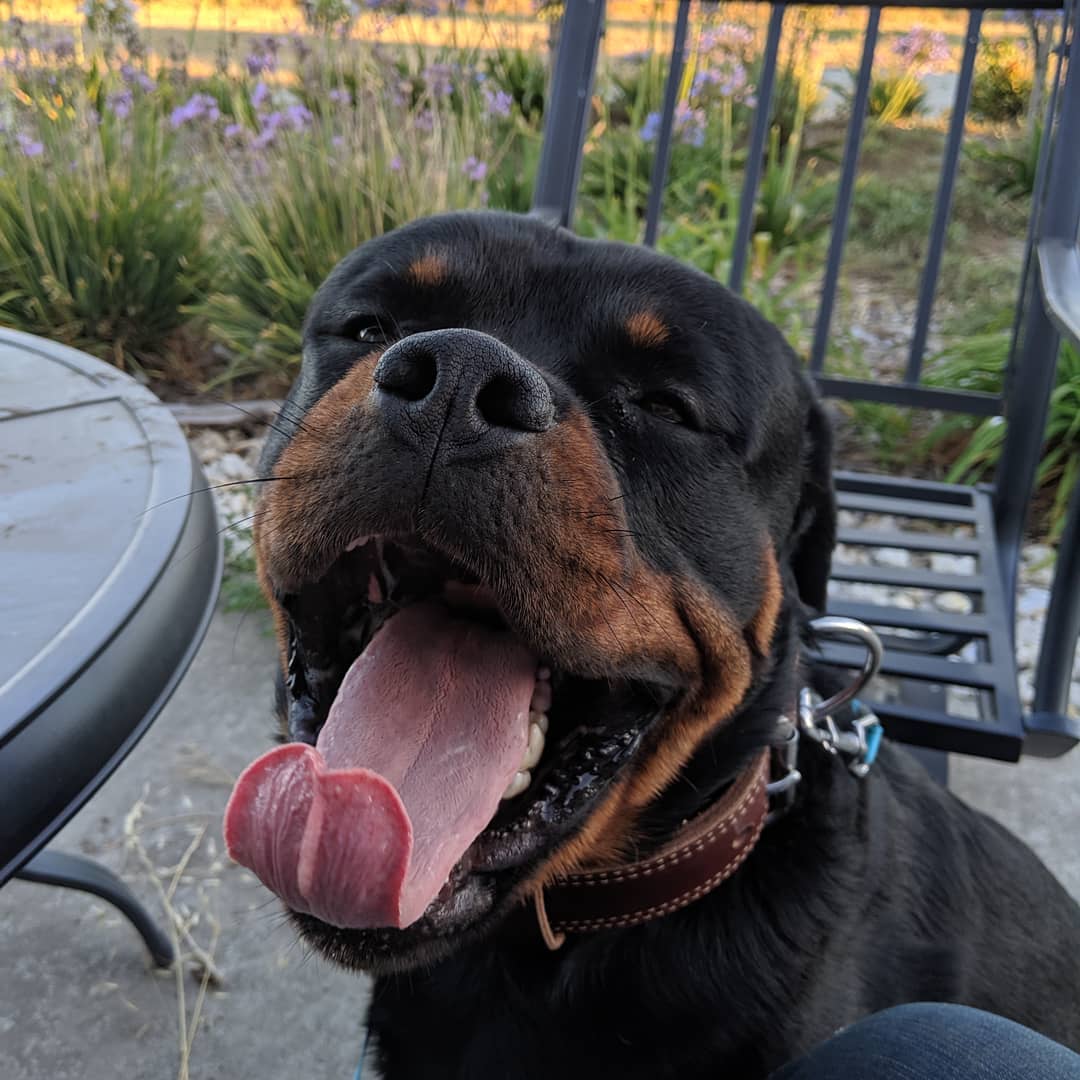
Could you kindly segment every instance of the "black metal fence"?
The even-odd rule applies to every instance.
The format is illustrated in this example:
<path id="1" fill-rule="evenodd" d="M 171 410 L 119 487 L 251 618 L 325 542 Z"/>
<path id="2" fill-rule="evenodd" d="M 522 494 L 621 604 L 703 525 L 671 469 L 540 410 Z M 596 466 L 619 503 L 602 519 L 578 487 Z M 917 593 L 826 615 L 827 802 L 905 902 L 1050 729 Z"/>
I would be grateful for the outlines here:
<path id="1" fill-rule="evenodd" d="M 1061 335 L 1080 345 L 1080 65 L 1069 62 L 1080 0 L 1002 0 L 975 8 L 960 4 L 903 0 L 890 6 L 966 9 L 967 24 L 903 380 L 894 383 L 841 377 L 828 371 L 828 346 L 865 125 L 882 7 L 868 7 L 808 367 L 823 395 L 981 416 L 1005 415 L 1008 429 L 994 485 L 977 488 L 841 472 L 836 475 L 839 505 L 852 518 L 881 514 L 910 520 L 908 527 L 882 529 L 843 524 L 839 541 L 848 548 L 891 548 L 967 558 L 976 566 L 973 573 L 954 574 L 930 568 L 836 561 L 832 580 L 841 583 L 955 593 L 967 598 L 963 612 L 846 598 L 831 601 L 830 611 L 854 616 L 879 627 L 887 644 L 884 682 L 875 705 L 894 737 L 934 748 L 1015 760 L 1023 750 L 1052 757 L 1080 742 L 1080 723 L 1067 716 L 1070 676 L 1080 628 L 1080 484 L 1073 496 L 1064 531 L 1037 669 L 1033 711 L 1024 715 L 1017 687 L 1013 623 L 1019 554 L 1043 440 Z M 1061 9 L 1064 24 L 1052 67 L 1009 366 L 1001 395 L 924 385 L 922 370 L 961 151 L 984 10 Z M 533 201 L 534 213 L 570 227 L 573 220 L 604 18 L 604 0 L 566 0 Z M 777 63 L 787 4 L 770 5 L 728 283 L 737 292 L 743 287 L 776 81 Z M 645 244 L 655 244 L 659 231 L 690 21 L 690 2 L 678 3 L 643 230 Z M 826 663 L 858 667 L 853 650 L 840 644 L 822 648 Z"/>

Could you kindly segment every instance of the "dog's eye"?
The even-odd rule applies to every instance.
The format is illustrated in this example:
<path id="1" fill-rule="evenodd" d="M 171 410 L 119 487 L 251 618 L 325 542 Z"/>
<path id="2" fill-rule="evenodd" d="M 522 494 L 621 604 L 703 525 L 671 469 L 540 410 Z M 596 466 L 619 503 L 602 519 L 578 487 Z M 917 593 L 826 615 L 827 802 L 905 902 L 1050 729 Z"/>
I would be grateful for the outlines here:
<path id="1" fill-rule="evenodd" d="M 635 401 L 638 407 L 665 422 L 696 429 L 700 426 L 695 412 L 691 405 L 678 394 L 670 391 L 661 391 L 644 394 Z"/>
<path id="2" fill-rule="evenodd" d="M 378 323 L 369 316 L 363 316 L 348 320 L 343 328 L 341 336 L 353 339 L 364 344 L 377 345 L 386 344 L 388 340 L 387 334 L 381 328 Z"/>

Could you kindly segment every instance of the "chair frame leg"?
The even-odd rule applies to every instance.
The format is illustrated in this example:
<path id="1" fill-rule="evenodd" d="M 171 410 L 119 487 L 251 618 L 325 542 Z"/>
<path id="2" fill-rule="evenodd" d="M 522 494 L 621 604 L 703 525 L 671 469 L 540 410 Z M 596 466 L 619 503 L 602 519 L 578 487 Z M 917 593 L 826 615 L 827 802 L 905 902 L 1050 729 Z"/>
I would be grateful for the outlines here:
<path id="1" fill-rule="evenodd" d="M 130 889 L 120 878 L 101 864 L 82 856 L 45 849 L 36 855 L 16 872 L 15 877 L 30 882 L 79 890 L 99 897 L 118 909 L 136 929 L 145 943 L 156 967 L 170 968 L 176 958 L 173 943 Z"/>

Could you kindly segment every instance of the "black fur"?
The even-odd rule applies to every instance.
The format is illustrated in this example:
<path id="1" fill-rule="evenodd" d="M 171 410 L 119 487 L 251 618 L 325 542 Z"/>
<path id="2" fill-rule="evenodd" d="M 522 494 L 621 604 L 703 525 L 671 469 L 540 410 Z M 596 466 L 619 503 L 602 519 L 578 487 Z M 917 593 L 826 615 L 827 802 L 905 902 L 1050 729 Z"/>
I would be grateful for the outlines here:
<path id="1" fill-rule="evenodd" d="M 1004 830 L 938 787 L 903 750 L 886 744 L 870 777 L 858 782 L 833 758 L 805 745 L 798 765 L 804 776 L 794 810 L 768 829 L 740 871 L 720 888 L 684 910 L 638 928 L 575 936 L 558 952 L 546 951 L 527 913 L 512 913 L 426 967 L 376 978 L 369 1020 L 378 1064 L 387 1080 L 431 1078 L 761 1077 L 864 1014 L 918 999 L 952 1001 L 1000 1012 L 1080 1050 L 1080 910 L 1029 850 Z M 641 846 L 662 842 L 682 820 L 711 803 L 754 751 L 767 744 L 806 676 L 797 657 L 808 610 L 822 610 L 835 534 L 828 423 L 780 334 L 748 306 L 705 277 L 640 249 L 585 242 L 527 219 L 493 215 L 452 215 L 417 224 L 362 248 L 334 271 L 312 308 L 305 331 L 305 363 L 285 415 L 301 416 L 348 370 L 357 352 L 347 333 L 358 312 L 378 310 L 404 334 L 450 326 L 470 326 L 500 339 L 545 374 L 557 401 L 583 404 L 626 493 L 627 516 L 638 546 L 656 569 L 705 581 L 744 621 L 752 615 L 743 598 L 757 593 L 748 540 L 758 526 L 768 531 L 780 556 L 785 599 L 770 656 L 736 714 L 703 747 L 640 823 Z M 705 436 L 638 417 L 634 394 L 675 382 L 695 394 Z M 378 277 L 432 250 L 451 253 L 452 280 L 418 305 Z M 611 327 L 645 306 L 673 330 L 661 361 L 626 348 Z M 263 464 L 270 469 L 287 439 L 275 434 Z M 349 964 L 347 944 L 327 951 Z"/>

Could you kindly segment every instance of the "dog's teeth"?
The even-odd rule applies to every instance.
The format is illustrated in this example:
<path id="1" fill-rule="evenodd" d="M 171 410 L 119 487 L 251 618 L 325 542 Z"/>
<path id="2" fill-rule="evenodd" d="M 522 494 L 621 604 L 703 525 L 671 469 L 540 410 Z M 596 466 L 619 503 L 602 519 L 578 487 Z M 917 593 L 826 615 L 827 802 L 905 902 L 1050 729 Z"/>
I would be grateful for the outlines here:
<path id="1" fill-rule="evenodd" d="M 531 710 L 529 714 L 529 719 L 530 725 L 534 725 L 538 726 L 543 734 L 547 735 L 549 724 L 548 715 L 544 712 Z"/>
<path id="2" fill-rule="evenodd" d="M 545 735 L 539 724 L 530 723 L 528 745 L 526 753 L 520 767 L 521 771 L 531 770 L 539 763 L 544 749 Z"/>
<path id="3" fill-rule="evenodd" d="M 539 680 L 535 685 L 530 704 L 530 712 L 535 712 L 546 713 L 550 707 L 552 702 L 552 690 L 550 682 Z"/>
<path id="4" fill-rule="evenodd" d="M 514 798 L 523 792 L 528 788 L 531 781 L 531 773 L 527 771 L 517 771 L 515 775 L 508 787 L 501 797 L 501 801 L 506 801 Z"/>

